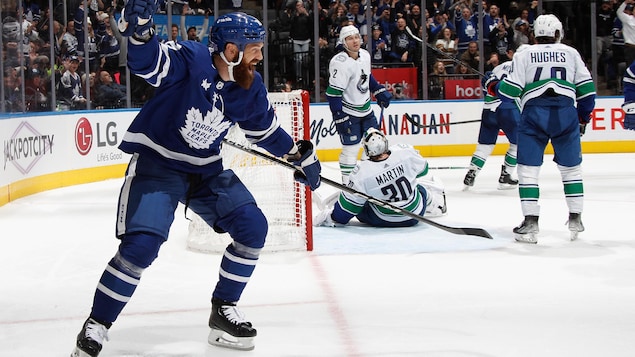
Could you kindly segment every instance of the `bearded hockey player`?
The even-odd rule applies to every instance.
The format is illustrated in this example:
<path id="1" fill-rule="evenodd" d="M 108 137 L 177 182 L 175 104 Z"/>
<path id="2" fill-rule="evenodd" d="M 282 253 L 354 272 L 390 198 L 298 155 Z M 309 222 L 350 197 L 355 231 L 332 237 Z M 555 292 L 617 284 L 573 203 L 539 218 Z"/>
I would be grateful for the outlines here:
<path id="1" fill-rule="evenodd" d="M 329 80 L 326 95 L 340 141 L 343 147 L 339 159 L 340 170 L 342 175 L 342 183 L 347 184 L 349 174 L 356 164 L 361 140 L 364 132 L 370 128 L 379 128 L 379 124 L 371 108 L 371 92 L 375 97 L 379 105 L 384 109 L 389 106 L 392 95 L 385 88 L 377 82 L 371 73 L 371 60 L 370 55 L 365 49 L 361 48 L 361 38 L 358 30 L 354 25 L 343 26 L 340 32 L 339 40 L 344 49 L 331 59 L 329 65 Z"/>
<path id="2" fill-rule="evenodd" d="M 502 100 L 520 100 L 521 116 L 518 133 L 518 150 L 517 154 L 520 202 L 524 219 L 522 223 L 513 229 L 516 241 L 537 244 L 538 222 L 540 208 L 538 204 L 539 194 L 539 174 L 543 161 L 545 148 L 548 142 L 552 144 L 555 154 L 554 159 L 561 174 L 565 197 L 569 213 L 567 222 L 571 240 L 575 240 L 584 229 L 581 219 L 584 195 L 581 165 L 582 157 L 580 138 L 584 133 L 594 107 L 596 94 L 594 83 L 589 71 L 577 50 L 560 42 L 563 34 L 562 25 L 555 15 L 540 15 L 534 22 L 534 33 L 537 43 L 520 53 L 515 54 L 512 61 L 512 71 L 499 84 L 495 81 L 488 85 L 488 91 L 497 90 Z"/>
<path id="3" fill-rule="evenodd" d="M 279 125 L 261 77 L 253 68 L 261 59 L 266 33 L 259 20 L 243 13 L 230 13 L 217 18 L 210 32 L 210 47 L 194 40 L 162 45 L 154 34 L 151 19 L 157 7 L 155 0 L 129 0 L 125 5 L 119 25 L 120 32 L 128 38 L 128 65 L 131 71 L 157 88 L 155 96 L 145 104 L 126 132 L 119 149 L 133 155 L 119 197 L 116 233 L 120 243 L 117 252 L 109 262 L 98 283 L 90 315 L 78 336 L 72 356 L 98 356 L 110 328 L 132 296 L 140 281 L 143 271 L 157 258 L 160 246 L 166 241 L 179 201 L 196 213 L 218 232 L 227 232 L 234 240 L 226 249 L 221 262 L 217 285 L 211 295 L 210 331 L 208 341 L 212 345 L 244 350 L 253 349 L 257 331 L 236 306 L 256 266 L 267 232 L 267 221 L 252 195 L 232 171 L 224 169 L 220 154 L 222 141 L 231 125 L 238 125 L 250 141 L 279 157 L 286 157 L 297 169 L 295 178 L 315 189 L 320 185 L 320 164 L 309 141 L 295 142 Z"/>
<path id="4" fill-rule="evenodd" d="M 388 202 L 403 209 L 419 215 L 437 216 L 444 215 L 447 211 L 443 183 L 438 179 L 428 176 L 428 163 L 412 146 L 401 144 L 390 146 L 383 132 L 371 127 L 365 134 L 362 143 L 363 148 L 368 159 L 359 162 L 351 173 L 348 186 L 371 197 Z M 410 217 L 386 208 L 370 203 L 365 199 L 347 192 L 342 192 L 333 198 L 337 200 L 332 207 L 328 207 L 317 215 L 314 219 L 314 225 L 335 227 L 347 224 L 353 217 L 357 217 L 359 221 L 375 227 L 404 227 L 416 225 L 419 221 Z"/>

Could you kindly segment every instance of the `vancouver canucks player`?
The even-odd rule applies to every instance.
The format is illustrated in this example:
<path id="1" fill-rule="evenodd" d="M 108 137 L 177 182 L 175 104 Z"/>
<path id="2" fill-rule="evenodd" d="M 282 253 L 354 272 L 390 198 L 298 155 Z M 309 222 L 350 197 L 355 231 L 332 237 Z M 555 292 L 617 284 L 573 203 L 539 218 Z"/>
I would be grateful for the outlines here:
<path id="1" fill-rule="evenodd" d="M 464 179 L 465 191 L 473 186 L 476 177 L 493 151 L 500 129 L 504 132 L 509 142 L 509 147 L 505 155 L 499 178 L 499 189 L 512 189 L 517 187 L 518 181 L 511 176 L 516 167 L 517 161 L 517 129 L 520 116 L 520 112 L 516 103 L 512 101 L 502 101 L 493 93 L 486 93 L 485 95 L 477 147 L 471 158 L 470 166 Z M 493 81 L 498 81 L 507 76 L 511 69 L 513 63 L 509 60 L 498 65 L 482 79 L 485 87 Z M 530 46 L 522 44 L 516 51 L 511 50 L 507 52 L 512 56 Z"/>
<path id="2" fill-rule="evenodd" d="M 152 18 L 157 6 L 155 0 L 128 0 L 122 13 L 119 30 L 128 37 L 128 65 L 131 71 L 157 88 L 155 96 L 145 104 L 126 132 L 119 148 L 132 156 L 119 197 L 116 233 L 120 241 L 119 248 L 101 276 L 96 290 L 90 315 L 78 336 L 72 356 L 98 356 L 108 331 L 132 296 L 139 283 L 142 273 L 155 259 L 161 246 L 166 240 L 179 201 L 195 212 L 217 231 L 229 233 L 233 241 L 226 249 L 221 262 L 218 281 L 211 298 L 210 332 L 208 340 L 210 344 L 245 350 L 253 349 L 256 331 L 236 306 L 254 270 L 267 233 L 267 221 L 248 190 L 231 170 L 224 170 L 220 155 L 222 139 L 232 125 L 239 125 L 250 141 L 280 157 L 284 157 L 297 167 L 296 178 L 314 189 L 320 185 L 320 164 L 309 141 L 293 142 L 291 137 L 280 127 L 261 78 L 253 67 L 261 60 L 266 28 L 255 18 L 243 13 L 230 13 L 218 17 L 211 29 L 209 47 L 194 40 L 162 45 L 153 33 Z"/>
<path id="3" fill-rule="evenodd" d="M 339 40 L 344 49 L 331 59 L 329 65 L 329 79 L 326 94 L 339 137 L 343 147 L 339 159 L 340 169 L 343 183 L 348 184 L 348 176 L 356 164 L 363 132 L 372 127 L 379 128 L 379 124 L 371 108 L 371 92 L 376 97 L 378 104 L 382 107 L 388 107 L 392 96 L 384 86 L 380 85 L 372 75 L 370 53 L 361 47 L 361 37 L 358 29 L 353 24 L 342 27 L 339 36 Z"/>
<path id="4" fill-rule="evenodd" d="M 573 241 L 584 228 L 581 220 L 584 192 L 581 166 L 582 158 L 580 138 L 591 118 L 591 113 L 595 105 L 596 92 L 593 80 L 580 55 L 577 50 L 560 42 L 562 35 L 562 25 L 556 16 L 550 14 L 537 17 L 534 23 L 534 33 L 537 43 L 520 53 L 515 54 L 512 61 L 512 72 L 498 84 L 493 82 L 488 85 L 488 90 L 498 87 L 499 95 L 503 100 L 520 100 L 521 108 L 521 117 L 518 133 L 518 160 L 519 193 L 524 221 L 513 229 L 516 241 L 537 244 L 538 222 L 540 208 L 538 204 L 539 194 L 539 173 L 547 143 L 551 142 L 555 154 L 554 159 L 561 174 L 568 211 L 568 228 L 571 233 L 570 237 Z"/>
<path id="5" fill-rule="evenodd" d="M 447 210 L 443 185 L 441 181 L 428 175 L 428 162 L 412 146 L 401 144 L 389 146 L 386 138 L 382 132 L 374 128 L 370 128 L 365 134 L 361 142 L 368 159 L 359 162 L 349 176 L 350 180 L 348 186 L 371 197 L 384 201 L 416 214 L 438 216 L 445 214 Z M 357 217 L 358 221 L 377 227 L 404 227 L 416 225 L 419 221 L 405 215 L 369 202 L 364 198 L 344 191 L 338 195 L 333 207 L 328 207 L 317 215 L 314 219 L 314 225 L 319 225 L 335 227 L 347 224 L 353 217 Z"/>

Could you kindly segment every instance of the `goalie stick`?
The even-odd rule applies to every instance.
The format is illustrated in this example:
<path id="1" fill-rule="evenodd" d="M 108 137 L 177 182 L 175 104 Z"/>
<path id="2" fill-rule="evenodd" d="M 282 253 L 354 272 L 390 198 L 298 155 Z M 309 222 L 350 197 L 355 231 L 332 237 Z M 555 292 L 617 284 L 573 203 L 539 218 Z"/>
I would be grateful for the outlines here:
<path id="1" fill-rule="evenodd" d="M 450 227 L 428 219 L 422 216 L 406 210 L 385 201 L 376 198 L 327 178 L 320 176 L 321 180 L 325 183 L 340 190 L 362 197 L 374 204 L 389 209 L 445 231 L 459 235 L 465 235 L 476 236 L 489 239 L 494 239 L 487 231 L 481 228 L 465 227 Z M 223 139 L 224 143 L 250 154 L 260 157 L 278 164 L 292 170 L 297 170 L 295 166 L 283 160 L 245 146 L 227 139 Z"/>
<path id="2" fill-rule="evenodd" d="M 482 119 L 477 119 L 464 121 L 456 122 L 444 123 L 436 124 L 424 125 L 417 122 L 408 114 L 404 112 L 404 116 L 405 116 L 407 121 L 419 128 L 426 129 L 439 127 L 440 126 L 453 125 L 482 122 Z"/>

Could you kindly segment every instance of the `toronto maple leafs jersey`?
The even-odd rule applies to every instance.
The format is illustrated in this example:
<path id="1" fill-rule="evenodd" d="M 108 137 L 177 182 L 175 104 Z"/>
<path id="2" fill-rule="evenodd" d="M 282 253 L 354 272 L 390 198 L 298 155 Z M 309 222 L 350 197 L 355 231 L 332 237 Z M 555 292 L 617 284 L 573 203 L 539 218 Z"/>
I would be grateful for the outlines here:
<path id="1" fill-rule="evenodd" d="M 216 173 L 222 170 L 220 147 L 222 140 L 231 126 L 236 124 L 243 130 L 247 139 L 277 156 L 281 156 L 289 152 L 293 145 L 292 139 L 280 126 L 267 96 L 267 91 L 258 72 L 252 86 L 247 91 L 234 82 L 226 82 L 222 80 L 213 64 L 211 50 L 204 44 L 194 41 L 165 44 L 159 43 L 155 35 L 149 42 L 142 44 L 128 44 L 128 65 L 132 73 L 138 75 L 156 88 L 154 97 L 145 104 L 131 124 L 123 138 L 120 149 L 127 153 L 138 153 L 152 155 L 165 161 L 177 170 L 196 173 Z"/>
<path id="2" fill-rule="evenodd" d="M 371 113 L 371 103 L 370 90 L 376 89 L 371 87 L 371 60 L 370 55 L 365 49 L 360 49 L 358 58 L 354 59 L 348 55 L 347 51 L 341 51 L 332 58 L 329 65 L 329 80 L 326 94 L 334 96 L 342 96 L 342 110 L 347 114 L 357 117 L 364 117 Z"/>
<path id="3" fill-rule="evenodd" d="M 521 110 L 529 101 L 539 99 L 544 94 L 557 95 L 571 98 L 573 102 L 578 104 L 578 112 L 582 116 L 590 114 L 595 104 L 595 86 L 590 73 L 577 50 L 564 44 L 558 43 L 554 44 L 535 44 L 530 46 L 525 50 L 514 55 L 512 61 L 512 69 L 509 74 L 499 85 L 499 94 L 509 99 L 520 98 Z"/>
<path id="4" fill-rule="evenodd" d="M 426 207 L 426 201 L 417 187 L 417 178 L 427 175 L 428 169 L 428 162 L 412 146 L 404 144 L 397 144 L 390 147 L 390 156 L 382 161 L 363 160 L 359 162 L 349 176 L 349 186 L 374 198 L 389 202 L 396 206 L 417 214 L 423 214 Z M 340 195 L 333 212 L 332 218 L 339 223 L 347 223 L 354 216 L 361 212 L 366 203 L 366 199 L 343 191 Z M 401 222 L 410 220 L 413 218 L 370 203 L 370 207 L 379 218 L 389 222 Z"/>

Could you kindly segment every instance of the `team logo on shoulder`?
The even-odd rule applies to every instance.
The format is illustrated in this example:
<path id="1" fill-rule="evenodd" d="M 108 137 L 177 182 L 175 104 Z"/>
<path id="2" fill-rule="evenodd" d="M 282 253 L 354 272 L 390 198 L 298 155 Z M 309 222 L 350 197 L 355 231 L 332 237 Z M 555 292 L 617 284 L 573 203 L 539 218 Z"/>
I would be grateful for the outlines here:
<path id="1" fill-rule="evenodd" d="M 231 121 L 224 121 L 223 106 L 222 98 L 215 93 L 211 111 L 207 111 L 204 115 L 199 108 L 192 107 L 187 111 L 184 126 L 179 129 L 180 133 L 189 146 L 195 149 L 209 149 L 212 144 L 232 125 Z M 221 107 L 217 108 L 217 103 Z"/>
<path id="2" fill-rule="evenodd" d="M 211 83 L 208 82 L 206 77 L 205 80 L 204 78 L 201 84 L 202 88 L 206 91 L 211 87 Z"/>
<path id="3" fill-rule="evenodd" d="M 345 62 L 349 57 L 346 53 L 342 52 L 336 56 L 336 60 L 341 62 Z"/>

